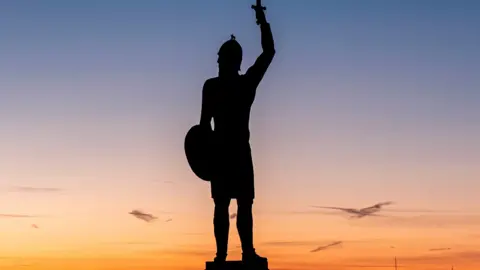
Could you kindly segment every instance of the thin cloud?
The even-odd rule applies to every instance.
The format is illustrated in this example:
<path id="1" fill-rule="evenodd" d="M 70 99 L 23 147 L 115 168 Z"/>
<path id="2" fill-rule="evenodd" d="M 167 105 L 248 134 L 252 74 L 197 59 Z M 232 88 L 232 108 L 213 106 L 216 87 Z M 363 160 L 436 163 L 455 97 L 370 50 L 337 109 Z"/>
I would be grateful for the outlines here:
<path id="1" fill-rule="evenodd" d="M 427 227 L 440 228 L 463 227 L 461 228 L 470 227 L 476 227 L 480 226 L 480 215 L 422 215 L 407 217 L 391 217 L 379 219 L 372 220 L 372 219 L 361 222 L 352 223 L 352 225 L 359 226 L 377 226 L 400 227 Z"/>
<path id="2" fill-rule="evenodd" d="M 348 217 L 351 219 L 362 219 L 366 217 L 392 217 L 394 216 L 375 213 L 361 214 L 362 215 L 349 213 L 342 211 L 343 212 L 338 211 L 326 210 L 303 210 L 301 211 L 290 211 L 286 212 L 286 214 L 290 214 L 317 215 L 328 215 L 335 216 Z M 384 211 L 383 209 L 382 212 Z"/>
<path id="3" fill-rule="evenodd" d="M 369 216 L 374 216 L 378 212 L 403 213 L 457 213 L 462 213 L 462 211 L 454 210 L 425 209 L 409 209 L 389 208 L 385 209 L 384 206 L 395 204 L 395 203 L 391 201 L 382 202 L 369 206 L 361 208 L 334 207 L 330 206 L 311 206 L 318 209 L 314 210 L 300 211 L 295 213 L 312 214 L 331 214 L 331 209 L 332 210 L 336 210 L 338 214 L 343 212 L 343 214 L 348 213 L 348 214 L 360 217 Z M 324 211 L 328 208 L 330 211 Z M 323 211 L 318 210 L 319 209 L 323 209 Z M 467 212 L 463 212 L 464 214 Z"/>
<path id="4" fill-rule="evenodd" d="M 458 213 L 456 214 L 467 213 L 459 211 L 451 210 L 433 210 L 411 209 L 382 209 L 382 213 L 383 212 L 388 214 L 377 215 L 379 214 L 368 214 L 364 216 L 387 217 L 395 218 L 394 213 L 400 213 L 421 214 L 447 214 L 452 213 L 450 214 Z M 336 212 L 325 210 L 315 210 L 305 210 L 289 211 L 284 214 L 293 214 L 316 215 L 322 215 L 341 216 L 345 216 L 349 213 L 341 212 Z"/>
<path id="5" fill-rule="evenodd" d="M 14 214 L 0 214 L 0 218 L 32 218 L 37 217 L 39 216 L 31 215 Z"/>
<path id="6" fill-rule="evenodd" d="M 40 187 L 22 186 L 15 186 L 11 188 L 10 191 L 17 192 L 36 193 L 41 193 L 46 192 L 44 193 L 54 192 L 58 192 L 62 191 L 62 189 L 56 188 L 46 188 Z"/>
<path id="7" fill-rule="evenodd" d="M 429 251 L 444 251 L 451 250 L 451 248 L 431 248 L 433 249 L 429 249 Z"/>
<path id="8" fill-rule="evenodd" d="M 310 251 L 311 252 L 316 252 L 328 249 L 329 248 L 343 244 L 342 243 L 342 241 L 337 241 L 332 243 L 331 243 L 327 245 L 317 247 L 317 248 Z"/>
<path id="9" fill-rule="evenodd" d="M 139 219 L 143 220 L 147 222 L 151 222 L 156 220 L 158 218 L 152 215 L 153 214 L 146 213 L 142 211 L 138 210 L 134 210 L 128 213 Z"/>
<path id="10" fill-rule="evenodd" d="M 406 213 L 465 213 L 465 212 L 458 210 L 443 210 L 425 209 L 386 209 L 383 211 L 387 212 Z"/>
<path id="11" fill-rule="evenodd" d="M 339 241 L 325 240 L 326 239 L 322 240 L 318 240 L 296 241 L 274 241 L 260 242 L 259 245 L 266 246 L 276 246 L 280 247 L 283 246 L 287 247 L 292 246 L 313 246 L 326 245 L 327 242 L 329 244 L 334 243 Z M 381 239 L 361 239 L 363 240 L 358 240 L 340 241 L 343 243 L 367 243 L 378 242 L 382 242 L 385 240 Z"/>
<path id="12" fill-rule="evenodd" d="M 234 219 L 238 216 L 236 215 L 238 214 L 234 213 L 230 215 L 230 219 Z"/>
<path id="13" fill-rule="evenodd" d="M 325 241 L 320 241 L 316 240 L 318 241 L 277 241 L 263 242 L 258 245 L 260 245 L 264 246 L 283 247 L 302 246 L 306 246 L 311 247 L 316 246 L 318 247 L 314 249 L 309 252 L 317 252 L 344 243 L 341 241 L 336 241 L 325 244 Z M 237 246 L 237 248 L 239 247 L 241 246 Z"/>
<path id="14" fill-rule="evenodd" d="M 171 222 L 173 219 L 170 218 L 170 219 L 165 220 L 165 222 Z"/>
<path id="15" fill-rule="evenodd" d="M 345 216 L 346 214 L 342 212 L 335 212 L 324 210 L 304 210 L 300 211 L 288 211 L 284 213 L 286 214 L 290 214 L 294 215 L 298 214 L 302 215 L 303 214 L 320 215 L 318 214 L 324 215 L 341 216 Z"/>

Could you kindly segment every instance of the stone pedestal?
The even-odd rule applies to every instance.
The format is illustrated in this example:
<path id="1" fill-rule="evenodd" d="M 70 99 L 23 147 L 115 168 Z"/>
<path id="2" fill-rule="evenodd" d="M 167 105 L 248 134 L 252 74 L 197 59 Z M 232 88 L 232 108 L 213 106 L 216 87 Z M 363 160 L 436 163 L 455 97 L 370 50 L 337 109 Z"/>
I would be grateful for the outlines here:
<path id="1" fill-rule="evenodd" d="M 245 264 L 241 261 L 227 261 L 224 263 L 216 263 L 212 261 L 207 261 L 206 264 L 206 270 L 269 270 L 268 267 L 268 260 L 264 263 L 260 264 Z"/>

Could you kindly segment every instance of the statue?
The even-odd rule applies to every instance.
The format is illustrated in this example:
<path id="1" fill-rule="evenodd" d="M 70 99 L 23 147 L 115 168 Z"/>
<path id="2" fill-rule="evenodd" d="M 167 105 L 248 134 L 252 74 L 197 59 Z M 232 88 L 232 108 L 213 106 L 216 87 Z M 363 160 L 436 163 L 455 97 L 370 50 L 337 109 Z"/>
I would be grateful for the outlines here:
<path id="1" fill-rule="evenodd" d="M 187 137 L 201 136 L 204 143 L 207 143 L 212 151 L 204 154 L 203 164 L 210 162 L 209 170 L 205 169 L 196 169 L 196 176 L 211 182 L 211 195 L 215 204 L 213 224 L 217 250 L 213 263 L 225 263 L 227 256 L 229 229 L 229 207 L 231 199 L 236 199 L 238 207 L 237 216 L 237 227 L 241 242 L 243 263 L 265 264 L 267 259 L 258 255 L 253 244 L 253 225 L 252 206 L 255 195 L 254 186 L 254 173 L 250 143 L 249 121 L 251 108 L 255 98 L 257 88 L 275 55 L 274 42 L 269 23 L 267 23 L 264 11 L 265 7 L 261 6 L 261 1 L 257 0 L 257 5 L 252 7 L 256 13 L 256 19 L 261 31 L 261 42 L 263 51 L 252 66 L 243 75 L 239 74 L 242 58 L 242 48 L 233 35 L 220 47 L 217 61 L 219 70 L 218 77 L 207 79 L 203 86 L 201 116 L 199 125 L 193 127 Z M 195 171 L 193 164 L 189 159 L 190 167 Z M 212 130 L 211 123 L 212 118 L 214 122 L 214 130 Z M 185 147 L 188 156 L 187 139 Z"/>

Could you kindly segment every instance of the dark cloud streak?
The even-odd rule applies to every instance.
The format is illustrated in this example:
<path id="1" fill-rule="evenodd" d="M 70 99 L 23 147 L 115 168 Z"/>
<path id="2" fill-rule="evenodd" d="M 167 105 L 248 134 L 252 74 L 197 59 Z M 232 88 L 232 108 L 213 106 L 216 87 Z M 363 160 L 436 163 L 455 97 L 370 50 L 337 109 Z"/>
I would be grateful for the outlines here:
<path id="1" fill-rule="evenodd" d="M 142 212 L 143 211 L 138 210 L 134 210 L 128 213 L 139 219 L 143 220 L 147 222 L 152 222 L 158 218 L 156 217 L 151 214 Z"/>
<path id="2" fill-rule="evenodd" d="M 332 243 L 331 243 L 327 245 L 317 247 L 317 248 L 310 251 L 311 252 L 316 252 L 328 249 L 329 248 L 340 245 L 344 242 L 340 241 L 337 241 Z"/>

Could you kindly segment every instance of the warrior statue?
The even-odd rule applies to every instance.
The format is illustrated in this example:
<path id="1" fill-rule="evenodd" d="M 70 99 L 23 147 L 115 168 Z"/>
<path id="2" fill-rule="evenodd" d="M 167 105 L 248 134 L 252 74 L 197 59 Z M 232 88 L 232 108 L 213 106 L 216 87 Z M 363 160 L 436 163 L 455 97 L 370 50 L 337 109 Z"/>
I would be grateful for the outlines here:
<path id="1" fill-rule="evenodd" d="M 218 77 L 207 79 L 203 86 L 200 128 L 212 135 L 214 173 L 211 179 L 211 195 L 215 205 L 213 222 L 217 251 L 214 262 L 225 262 L 227 255 L 229 228 L 229 207 L 231 199 L 236 199 L 238 207 L 237 216 L 237 227 L 241 242 L 242 250 L 242 261 L 256 263 L 266 261 L 266 258 L 259 256 L 254 249 L 253 240 L 253 227 L 252 206 L 255 195 L 254 188 L 254 174 L 250 142 L 249 122 L 251 107 L 255 98 L 257 88 L 272 61 L 275 54 L 274 43 L 269 23 L 267 23 L 264 10 L 259 0 L 257 0 L 257 5 L 252 7 L 256 13 L 256 19 L 261 31 L 261 43 L 263 51 L 252 66 L 243 75 L 239 74 L 242 58 L 242 48 L 233 35 L 220 48 L 218 54 Z M 214 130 L 212 130 L 211 123 L 212 118 L 214 122 Z"/>

